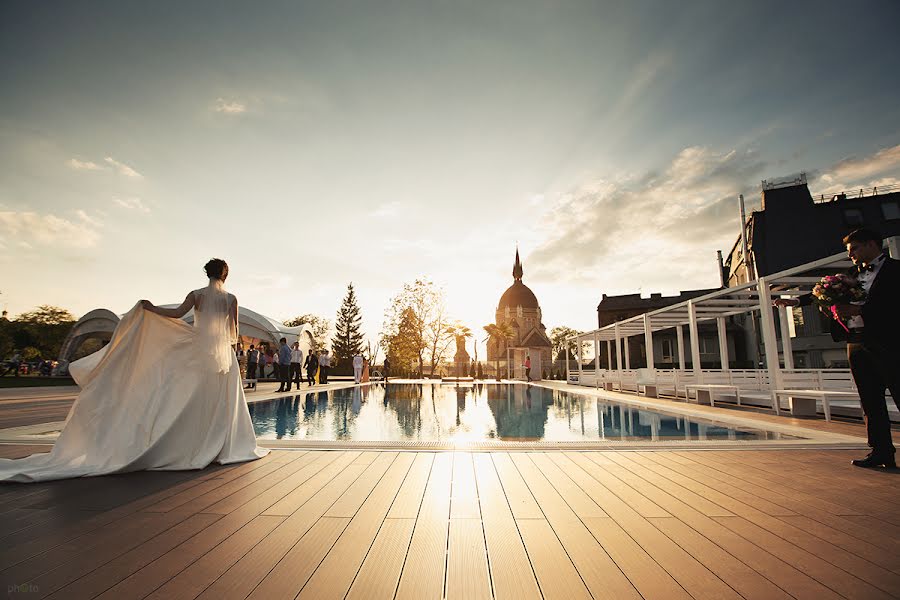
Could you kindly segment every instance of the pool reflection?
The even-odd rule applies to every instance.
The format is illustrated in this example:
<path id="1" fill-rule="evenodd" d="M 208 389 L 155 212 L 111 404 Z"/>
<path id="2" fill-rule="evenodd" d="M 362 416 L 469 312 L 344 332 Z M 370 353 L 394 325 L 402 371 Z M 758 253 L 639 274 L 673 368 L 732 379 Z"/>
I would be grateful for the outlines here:
<path id="1" fill-rule="evenodd" d="M 257 436 L 264 439 L 471 442 L 494 440 L 515 441 L 583 441 L 614 440 L 633 441 L 790 439 L 787 435 L 755 429 L 735 429 L 708 422 L 635 408 L 629 405 L 538 387 L 512 384 L 478 384 L 463 386 L 408 384 L 371 385 L 310 393 L 248 405 Z"/>

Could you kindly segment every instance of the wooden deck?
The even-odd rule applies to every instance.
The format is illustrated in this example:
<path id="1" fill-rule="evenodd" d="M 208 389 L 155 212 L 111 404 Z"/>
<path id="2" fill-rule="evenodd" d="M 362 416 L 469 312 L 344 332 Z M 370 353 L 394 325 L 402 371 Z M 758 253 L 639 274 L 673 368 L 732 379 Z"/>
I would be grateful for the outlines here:
<path id="1" fill-rule="evenodd" d="M 747 598 L 884 599 L 900 597 L 900 522 L 897 473 L 853 468 L 848 462 L 860 452 L 836 451 L 483 452 L 275 451 L 260 461 L 193 472 L 150 472 L 36 484 L 0 484 L 0 579 L 11 597 L 36 598 L 172 599 L 387 598 L 610 599 Z M 2 456 L 21 456 L 47 447 L 0 446 Z"/>

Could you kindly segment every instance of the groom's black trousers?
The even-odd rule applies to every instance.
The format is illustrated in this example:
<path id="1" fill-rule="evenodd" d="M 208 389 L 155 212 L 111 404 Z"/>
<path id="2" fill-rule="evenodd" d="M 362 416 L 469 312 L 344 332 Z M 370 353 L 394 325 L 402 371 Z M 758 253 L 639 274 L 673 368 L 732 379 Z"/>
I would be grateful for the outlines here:
<path id="1" fill-rule="evenodd" d="M 868 444 L 872 449 L 873 455 L 883 458 L 892 457 L 895 451 L 892 441 L 890 421 L 886 403 L 885 390 L 890 389 L 894 402 L 900 407 L 900 353 L 890 351 L 871 344 L 863 343 L 848 343 L 847 347 L 849 364 L 857 387 L 864 415 L 867 430 Z"/>

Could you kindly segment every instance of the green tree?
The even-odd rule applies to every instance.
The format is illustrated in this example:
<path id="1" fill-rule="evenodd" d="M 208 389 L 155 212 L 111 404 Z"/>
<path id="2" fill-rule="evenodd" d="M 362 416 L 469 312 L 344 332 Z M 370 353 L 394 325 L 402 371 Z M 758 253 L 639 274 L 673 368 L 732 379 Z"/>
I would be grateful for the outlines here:
<path id="1" fill-rule="evenodd" d="M 391 362 L 392 370 L 398 373 L 408 374 L 416 370 L 423 344 L 420 335 L 421 328 L 417 316 L 412 308 L 408 308 L 401 313 L 396 332 L 392 335 L 382 338 L 382 345 L 386 355 Z"/>
<path id="2" fill-rule="evenodd" d="M 566 349 L 568 351 L 568 357 L 574 356 L 576 352 L 576 341 L 566 339 L 582 333 L 582 332 L 566 326 L 553 327 L 549 333 L 549 337 L 552 345 L 552 351 L 554 360 L 565 360 Z"/>
<path id="3" fill-rule="evenodd" d="M 352 282 L 347 287 L 347 293 L 337 314 L 335 326 L 335 335 L 332 339 L 332 349 L 337 360 L 341 362 L 350 362 L 353 356 L 362 352 L 363 337 L 361 331 L 361 320 L 360 311 Z"/>
<path id="4" fill-rule="evenodd" d="M 21 314 L 8 324 L 9 334 L 16 348 L 33 347 L 43 358 L 54 358 L 58 356 L 62 345 L 76 320 L 74 316 L 67 310 L 53 305 L 40 305 L 36 309 Z"/>
<path id="5" fill-rule="evenodd" d="M 312 314 L 304 314 L 284 322 L 284 325 L 290 327 L 297 327 L 306 324 L 310 325 L 315 346 L 314 350 L 320 350 L 326 348 L 327 337 L 331 327 L 331 323 L 329 319 Z"/>
<path id="6" fill-rule="evenodd" d="M 487 339 L 496 344 L 497 351 L 495 355 L 496 379 L 500 380 L 499 362 L 502 352 L 505 351 L 507 343 L 515 335 L 512 328 L 508 323 L 498 324 L 491 323 L 482 327 L 488 335 Z"/>
<path id="7" fill-rule="evenodd" d="M 40 305 L 34 310 L 20 314 L 15 320 L 19 322 L 43 325 L 57 325 L 76 322 L 75 318 L 68 310 L 58 307 L 50 305 Z"/>
<path id="8" fill-rule="evenodd" d="M 428 279 L 423 277 L 405 285 L 399 294 L 393 298 L 385 314 L 382 337 L 387 340 L 393 340 L 400 331 L 400 324 L 409 309 L 417 317 L 413 320 L 407 319 L 407 325 L 416 327 L 415 335 L 410 338 L 409 343 L 416 343 L 419 364 L 430 363 L 430 372 L 432 376 L 453 340 L 452 334 L 448 332 L 450 320 L 447 314 L 444 291 Z"/>

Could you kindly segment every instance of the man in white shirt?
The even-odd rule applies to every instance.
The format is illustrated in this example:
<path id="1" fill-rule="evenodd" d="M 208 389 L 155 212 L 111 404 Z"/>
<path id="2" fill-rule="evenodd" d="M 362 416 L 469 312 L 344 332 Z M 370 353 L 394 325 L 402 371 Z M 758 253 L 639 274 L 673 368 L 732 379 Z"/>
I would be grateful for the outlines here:
<path id="1" fill-rule="evenodd" d="M 354 379 L 356 384 L 360 384 L 361 380 L 362 373 L 363 367 L 363 357 L 358 353 L 353 356 L 352 362 L 354 373 Z"/>
<path id="2" fill-rule="evenodd" d="M 288 387 L 288 391 L 290 391 L 290 382 L 293 381 L 296 385 L 296 390 L 300 389 L 302 375 L 301 375 L 303 360 L 303 354 L 299 347 L 299 342 L 295 342 L 292 347 L 290 362 L 290 370 Z"/>

